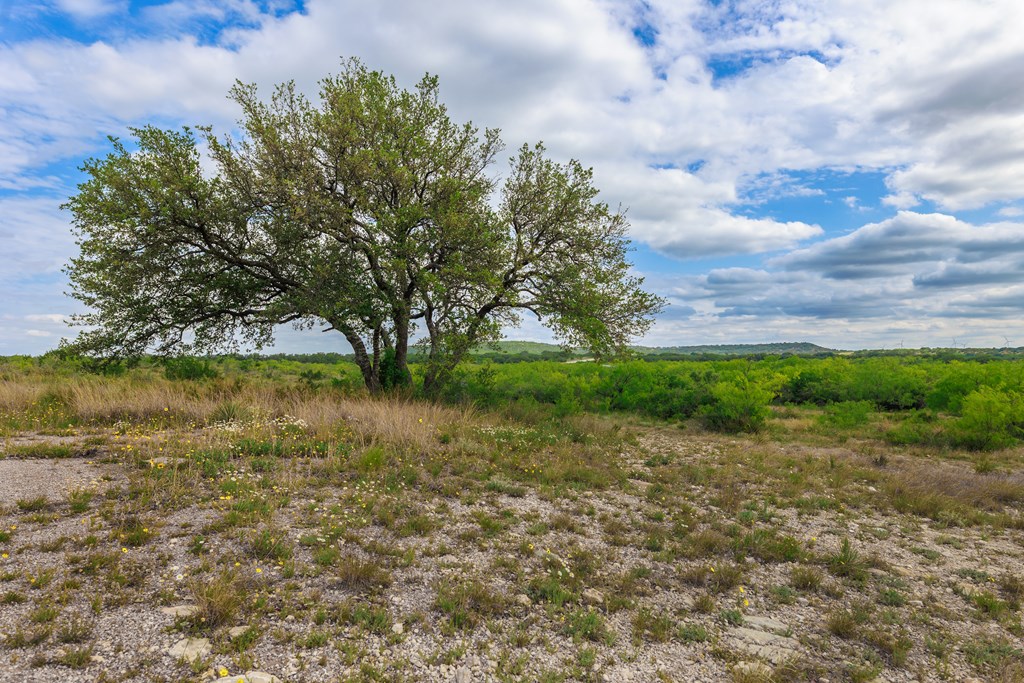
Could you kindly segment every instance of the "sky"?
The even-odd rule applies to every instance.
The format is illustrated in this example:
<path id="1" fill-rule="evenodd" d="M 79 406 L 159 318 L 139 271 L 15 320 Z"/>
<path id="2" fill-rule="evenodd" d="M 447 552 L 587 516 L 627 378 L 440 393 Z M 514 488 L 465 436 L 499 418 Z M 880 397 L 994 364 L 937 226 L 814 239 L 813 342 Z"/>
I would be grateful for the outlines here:
<path id="1" fill-rule="evenodd" d="M 0 355 L 43 353 L 74 332 L 64 321 L 83 306 L 68 296 L 64 266 L 77 252 L 69 214 L 59 208 L 82 180 L 81 163 L 111 151 L 107 136 L 127 136 L 130 125 L 209 125 L 230 133 L 240 114 L 226 96 L 235 80 L 257 84 L 263 93 L 289 79 L 315 98 L 318 81 L 353 56 L 413 87 L 426 71 L 440 78 L 441 96 L 455 120 L 500 129 L 508 150 L 543 140 L 552 158 L 592 165 L 602 201 L 628 212 L 635 271 L 670 304 L 641 343 L 659 345 L 808 341 L 835 348 L 1024 347 L 1024 95 L 1024 4 L 1016 0 L 645 0 L 473 0 L 427 3 L 411 0 L 185 0 L 134 2 L 127 0 L 0 1 Z M 273 351 L 346 351 L 339 334 L 281 329 Z M 545 329 L 528 320 L 509 338 L 551 340 Z M 492 169 L 497 178 L 508 168 L 503 161 Z"/>

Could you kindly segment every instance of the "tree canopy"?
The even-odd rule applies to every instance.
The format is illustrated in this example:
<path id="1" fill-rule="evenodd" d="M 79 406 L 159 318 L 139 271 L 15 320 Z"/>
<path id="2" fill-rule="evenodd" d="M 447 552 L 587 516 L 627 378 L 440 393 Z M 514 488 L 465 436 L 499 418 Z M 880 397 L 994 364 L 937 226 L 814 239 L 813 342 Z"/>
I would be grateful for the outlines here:
<path id="1" fill-rule="evenodd" d="M 244 343 L 258 348 L 272 341 L 274 327 L 284 323 L 337 330 L 348 340 L 369 390 L 407 383 L 409 343 L 426 345 L 425 390 L 435 393 L 472 346 L 499 338 L 503 327 L 517 324 L 524 312 L 538 316 L 565 345 L 584 346 L 600 356 L 623 352 L 631 338 L 647 330 L 663 301 L 641 289 L 642 279 L 629 272 L 626 218 L 598 200 L 591 171 L 575 160 L 562 164 L 548 158 L 542 145 L 520 147 L 502 183 L 489 172 L 502 147 L 498 131 L 453 122 L 439 98 L 437 77 L 426 75 L 412 91 L 399 87 L 395 79 L 351 59 L 338 75 L 321 80 L 318 105 L 311 102 L 291 83 L 281 84 L 265 102 L 253 85 L 237 83 L 229 95 L 243 110 L 237 133 L 218 137 L 209 126 L 175 131 L 148 126 L 133 129 L 131 145 L 112 137 L 113 152 L 82 166 L 88 177 L 64 206 L 71 211 L 81 253 L 68 266 L 73 295 L 91 308 L 75 322 L 88 327 L 72 345 L 80 352 L 101 357 L 213 352 Z"/>

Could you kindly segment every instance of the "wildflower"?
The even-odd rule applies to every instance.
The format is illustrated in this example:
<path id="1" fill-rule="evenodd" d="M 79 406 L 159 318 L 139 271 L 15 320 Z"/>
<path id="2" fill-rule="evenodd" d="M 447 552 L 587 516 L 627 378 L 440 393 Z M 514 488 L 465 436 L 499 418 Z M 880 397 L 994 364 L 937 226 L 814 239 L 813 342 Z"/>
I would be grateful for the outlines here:
<path id="1" fill-rule="evenodd" d="M 8 553 L 4 553 L 0 554 L 0 559 L 8 559 L 9 556 Z"/>
<path id="2" fill-rule="evenodd" d="M 261 574 L 263 570 L 260 568 L 256 568 L 255 571 L 257 574 Z"/>
<path id="3" fill-rule="evenodd" d="M 745 588 L 742 586 L 741 585 L 738 589 L 739 592 L 741 593 L 745 593 Z"/>
<path id="4" fill-rule="evenodd" d="M 743 602 L 743 606 L 745 607 L 749 606 L 749 601 L 748 599 L 744 599 Z"/>
<path id="5" fill-rule="evenodd" d="M 122 547 L 121 549 L 122 553 L 128 553 L 128 549 L 126 547 Z"/>
<path id="6" fill-rule="evenodd" d="M 218 671 L 218 675 L 222 677 L 224 677 L 228 676 L 229 672 L 228 671 L 225 667 L 220 667 Z"/>

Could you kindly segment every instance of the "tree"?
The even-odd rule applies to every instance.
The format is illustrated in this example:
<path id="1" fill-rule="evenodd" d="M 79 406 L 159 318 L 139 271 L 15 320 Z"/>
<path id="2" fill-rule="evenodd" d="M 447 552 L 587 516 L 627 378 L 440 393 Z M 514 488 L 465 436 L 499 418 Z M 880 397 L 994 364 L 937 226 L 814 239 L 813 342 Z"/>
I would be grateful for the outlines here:
<path id="1" fill-rule="evenodd" d="M 238 136 L 217 137 L 210 127 L 172 131 L 149 126 L 134 129 L 131 146 L 111 137 L 113 152 L 82 166 L 88 177 L 64 206 L 71 210 L 81 254 L 68 267 L 73 295 L 92 309 L 75 321 L 88 327 L 72 345 L 82 353 L 105 358 L 218 350 L 245 342 L 258 348 L 270 342 L 275 325 L 326 326 L 346 336 L 369 390 L 409 382 L 408 357 L 411 340 L 420 331 L 427 359 L 423 388 L 436 393 L 472 346 L 498 339 L 503 326 L 515 324 L 523 312 L 533 312 L 568 345 L 586 346 L 599 355 L 623 352 L 630 338 L 646 331 L 663 302 L 641 289 L 642 279 L 629 273 L 626 218 L 597 200 L 591 172 L 574 160 L 562 165 L 547 158 L 541 145 L 521 147 L 502 186 L 487 172 L 502 147 L 498 131 L 455 124 L 439 101 L 437 77 L 427 76 L 411 91 L 400 88 L 394 79 L 350 60 L 339 75 L 321 80 L 319 106 L 312 105 L 290 82 L 277 87 L 268 103 L 259 98 L 255 86 L 237 83 L 230 94 L 243 113 Z M 208 164 L 199 150 L 206 144 Z"/>

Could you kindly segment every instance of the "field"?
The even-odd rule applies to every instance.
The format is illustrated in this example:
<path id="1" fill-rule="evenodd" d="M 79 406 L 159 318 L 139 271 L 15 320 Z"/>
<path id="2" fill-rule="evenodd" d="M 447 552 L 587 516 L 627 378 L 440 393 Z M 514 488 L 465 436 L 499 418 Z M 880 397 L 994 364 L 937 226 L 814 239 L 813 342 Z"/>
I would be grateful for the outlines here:
<path id="1" fill-rule="evenodd" d="M 772 358 L 615 363 L 472 363 L 461 370 L 439 404 L 410 395 L 373 398 L 362 394 L 354 365 L 233 358 L 144 363 L 97 372 L 57 357 L 0 359 L 0 660 L 7 680 L 44 681 L 285 681 L 1023 681 L 1021 604 L 1024 599 L 1024 368 L 1017 360 L 905 356 Z"/>

